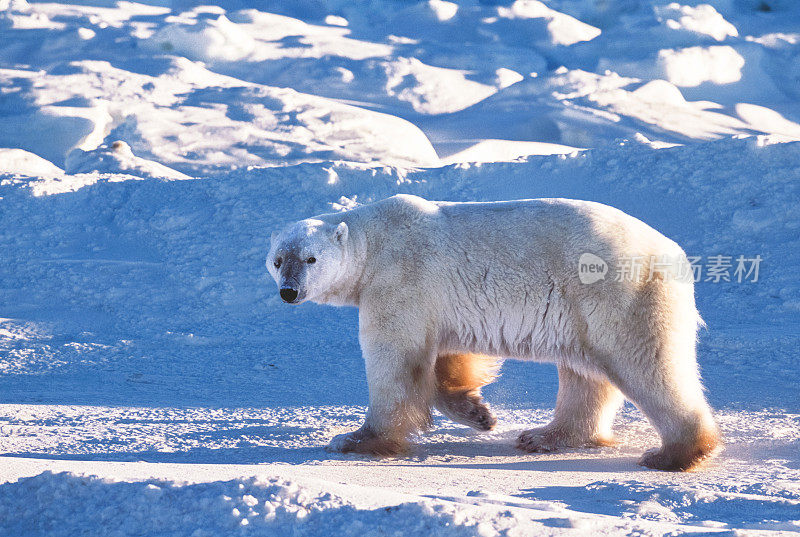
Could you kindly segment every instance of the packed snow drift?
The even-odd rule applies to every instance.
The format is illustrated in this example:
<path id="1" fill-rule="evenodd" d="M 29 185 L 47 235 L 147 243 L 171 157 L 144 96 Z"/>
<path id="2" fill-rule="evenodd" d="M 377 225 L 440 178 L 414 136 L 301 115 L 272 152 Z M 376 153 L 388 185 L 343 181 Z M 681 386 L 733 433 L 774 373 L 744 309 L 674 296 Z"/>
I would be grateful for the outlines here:
<path id="1" fill-rule="evenodd" d="M 223 0 L 212 5 L 186 0 L 39 2 L 0 0 L 0 455 L 0 535 L 551 535 L 782 534 L 800 531 L 800 10 L 793 0 L 523 0 L 465 1 Z M 554 366 L 505 361 L 500 379 L 484 391 L 500 422 L 491 433 L 478 434 L 439 415 L 408 457 L 382 461 L 324 451 L 330 438 L 359 426 L 366 410 L 367 389 L 354 309 L 283 305 L 264 266 L 270 234 L 285 223 L 323 212 L 341 211 L 398 193 L 455 201 L 551 197 L 588 199 L 616 206 L 677 241 L 697 265 L 697 304 L 708 327 L 699 333 L 699 365 L 726 444 L 717 459 L 691 474 L 658 473 L 635 464 L 642 450 L 658 445 L 658 435 L 630 403 L 617 418 L 618 446 L 529 455 L 513 449 L 516 434 L 551 418 L 558 383 Z"/>

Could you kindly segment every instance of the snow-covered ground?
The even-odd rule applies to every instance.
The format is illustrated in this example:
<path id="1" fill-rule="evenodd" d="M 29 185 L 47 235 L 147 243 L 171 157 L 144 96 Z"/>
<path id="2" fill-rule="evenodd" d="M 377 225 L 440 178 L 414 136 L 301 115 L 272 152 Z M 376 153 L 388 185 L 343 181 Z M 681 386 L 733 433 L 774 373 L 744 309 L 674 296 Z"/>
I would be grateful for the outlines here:
<path id="1" fill-rule="evenodd" d="M 654 535 L 679 534 L 768 535 L 800 531 L 800 144 L 800 49 L 800 4 L 792 0 L 567 0 L 469 1 L 223 0 L 211 6 L 187 0 L 39 2 L 0 0 L 0 455 L 0 535 Z M 663 474 L 636 466 L 638 455 L 659 440 L 639 411 L 627 406 L 617 422 L 620 446 L 531 456 L 512 449 L 516 432 L 549 420 L 557 386 L 555 367 L 507 361 L 501 379 L 485 391 L 501 422 L 491 434 L 476 434 L 439 416 L 408 458 L 381 461 L 331 454 L 322 449 L 333 435 L 357 427 L 365 412 L 366 388 L 353 309 L 282 305 L 263 265 L 270 232 L 287 221 L 380 199 L 400 191 L 448 201 L 560 196 L 596 200 L 619 207 L 677 240 L 704 271 L 697 286 L 698 305 L 709 328 L 700 333 L 699 362 L 727 444 L 718 459 L 692 474 Z M 737 272 L 739 257 L 761 260 L 758 275 Z"/>

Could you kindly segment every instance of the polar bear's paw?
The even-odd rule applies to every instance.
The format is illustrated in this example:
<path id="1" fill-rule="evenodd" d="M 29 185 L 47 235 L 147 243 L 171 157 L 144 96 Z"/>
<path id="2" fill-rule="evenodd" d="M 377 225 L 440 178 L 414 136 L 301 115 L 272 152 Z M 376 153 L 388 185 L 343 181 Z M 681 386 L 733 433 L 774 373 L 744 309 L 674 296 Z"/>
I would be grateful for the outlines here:
<path id="1" fill-rule="evenodd" d="M 335 436 L 326 448 L 327 451 L 341 453 L 355 453 L 380 457 L 394 457 L 408 453 L 408 444 L 404 441 L 393 439 L 385 435 L 377 434 L 367 429 L 362 428 L 352 432 Z"/>
<path id="2" fill-rule="evenodd" d="M 488 407 L 479 395 L 464 393 L 456 393 L 454 394 L 440 395 L 437 404 L 437 408 L 446 416 L 457 423 L 469 426 L 479 431 L 489 431 L 493 429 L 497 423 L 497 420 Z"/>
<path id="3" fill-rule="evenodd" d="M 639 460 L 638 464 L 645 467 L 657 470 L 668 471 L 679 471 L 689 469 L 682 467 L 673 455 L 663 449 L 653 448 L 646 451 Z"/>
<path id="4" fill-rule="evenodd" d="M 545 426 L 525 431 L 519 435 L 516 445 L 517 448 L 532 453 L 545 453 L 554 452 L 566 448 L 587 448 L 614 445 L 614 440 L 602 438 L 586 438 L 569 434 L 565 431 L 559 428 L 549 426 Z"/>
<path id="5" fill-rule="evenodd" d="M 669 443 L 659 448 L 654 448 L 645 452 L 639 461 L 640 465 L 648 468 L 665 471 L 688 471 L 693 469 L 716 454 L 722 449 L 719 434 L 715 427 L 711 427 L 696 435 L 693 441 L 682 443 Z"/>
<path id="6" fill-rule="evenodd" d="M 545 453 L 557 451 L 562 448 L 569 447 L 568 438 L 560 431 L 547 427 L 541 427 L 525 431 L 520 434 L 517 440 L 517 448 L 528 452 L 537 453 Z"/>
<path id="7" fill-rule="evenodd" d="M 480 403 L 478 404 L 474 404 L 465 415 L 466 424 L 475 429 L 481 431 L 489 431 L 493 429 L 497 423 L 497 420 L 486 404 Z"/>

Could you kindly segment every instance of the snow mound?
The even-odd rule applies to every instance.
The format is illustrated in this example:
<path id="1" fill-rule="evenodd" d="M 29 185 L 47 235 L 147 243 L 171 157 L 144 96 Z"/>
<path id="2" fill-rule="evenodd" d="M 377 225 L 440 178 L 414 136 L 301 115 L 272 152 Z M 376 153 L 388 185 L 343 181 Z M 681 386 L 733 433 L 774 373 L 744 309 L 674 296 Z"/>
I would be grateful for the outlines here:
<path id="1" fill-rule="evenodd" d="M 65 72 L 42 75 L 29 71 L 0 71 L 0 85 L 14 86 L 37 75 L 39 80 L 31 89 L 31 98 L 46 104 L 0 124 L 0 144 L 15 143 L 57 164 L 66 162 L 65 156 L 76 148 L 97 156 L 117 140 L 127 143 L 138 157 L 188 174 L 253 165 L 283 165 L 306 161 L 336 159 L 411 165 L 432 165 L 438 162 L 436 153 L 425 135 L 414 125 L 398 117 L 287 89 L 247 84 L 212 72 L 202 65 L 183 58 L 169 58 L 163 65 L 161 75 L 131 73 L 106 62 L 85 60 L 72 63 Z M 74 153 L 67 168 L 74 171 L 89 169 L 82 153 Z"/>
<path id="2" fill-rule="evenodd" d="M 56 176 L 61 175 L 65 172 L 53 164 L 49 161 L 35 154 L 21 149 L 5 148 L 0 148 L 0 174 L 16 174 L 29 176 L 33 177 L 38 176 Z"/>
<path id="3" fill-rule="evenodd" d="M 741 71 L 745 64 L 745 60 L 736 50 L 729 46 L 713 46 L 708 48 L 698 47 L 693 47 L 677 50 L 668 49 L 660 51 L 658 58 L 667 79 L 675 85 L 691 87 L 707 82 L 718 84 L 727 84 L 739 81 L 742 76 Z"/>
<path id="4" fill-rule="evenodd" d="M 143 48 L 153 52 L 179 55 L 215 64 L 233 62 L 243 60 L 247 63 L 280 60 L 286 58 L 322 58 L 329 56 L 357 60 L 389 56 L 393 50 L 391 45 L 349 38 L 350 30 L 346 28 L 347 18 L 332 19 L 338 23 L 325 26 L 310 24 L 293 17 L 250 9 L 227 12 L 223 9 L 200 6 L 172 18 L 170 22 L 142 40 Z"/>
<path id="5" fill-rule="evenodd" d="M 649 138 L 670 141 L 684 141 L 690 139 L 712 139 L 750 131 L 744 122 L 720 110 L 718 106 L 705 101 L 687 101 L 675 85 L 665 80 L 654 80 L 638 86 L 639 80 L 621 77 L 611 72 L 601 76 L 581 71 L 564 71 L 549 82 L 548 87 L 555 89 L 554 96 L 563 102 L 574 106 L 568 114 L 554 116 L 559 126 L 561 140 L 568 145 L 589 146 L 593 137 L 599 132 L 605 132 L 607 136 L 634 137 L 636 132 L 642 132 Z M 535 88 L 536 93 L 542 89 Z"/>
<path id="6" fill-rule="evenodd" d="M 179 54 L 194 60 L 213 61 L 219 60 L 230 61 L 240 60 L 252 53 L 256 46 L 255 40 L 246 32 L 242 32 L 240 28 L 223 15 L 215 19 L 204 19 L 191 26 L 178 25 L 168 26 L 160 30 L 150 38 L 150 46 L 165 52 Z"/>
<path id="7" fill-rule="evenodd" d="M 665 6 L 653 6 L 657 17 L 669 28 L 673 30 L 683 30 L 709 36 L 718 41 L 723 41 L 728 37 L 735 37 L 739 35 L 735 26 L 729 22 L 712 6 L 708 4 L 701 4 L 694 7 L 673 2 Z"/>
<path id="8" fill-rule="evenodd" d="M 426 114 L 439 114 L 457 112 L 485 99 L 497 91 L 495 87 L 468 80 L 465 72 L 449 69 L 438 68 L 426 65 L 414 58 L 400 58 L 385 65 L 387 79 L 386 86 L 387 93 L 411 104 L 415 111 Z"/>
<path id="9" fill-rule="evenodd" d="M 23 13 L 29 11 L 30 6 L 26 0 L 0 0 L 0 12 L 19 13 Z"/>
<path id="10" fill-rule="evenodd" d="M 130 174 L 145 178 L 189 179 L 189 176 L 161 164 L 134 155 L 129 145 L 122 141 L 115 141 L 109 145 L 102 145 L 93 150 L 85 151 L 77 148 L 68 154 L 66 161 L 66 172 L 71 174 L 97 172 L 106 173 L 117 173 Z"/>
<path id="11" fill-rule="evenodd" d="M 752 104 L 744 103 L 739 103 L 735 108 L 737 113 L 741 119 L 749 124 L 752 129 L 762 131 L 771 132 L 788 140 L 795 140 L 800 139 L 800 124 L 788 120 L 784 116 L 777 112 L 768 108 Z"/>
<path id="12" fill-rule="evenodd" d="M 507 32 L 520 32 L 524 38 L 529 36 L 534 42 L 546 39 L 547 44 L 567 46 L 586 41 L 590 41 L 601 34 L 601 30 L 563 13 L 551 9 L 538 0 L 516 0 L 508 7 L 497 7 L 497 14 L 499 18 L 511 21 L 517 21 L 522 24 L 509 24 L 505 26 Z M 546 37 L 538 35 L 544 30 Z"/>
<path id="13" fill-rule="evenodd" d="M 539 142 L 512 141 L 506 140 L 482 140 L 466 149 L 462 150 L 443 159 L 443 163 L 474 162 L 478 163 L 510 161 L 533 155 L 545 155 L 573 153 L 582 149 L 563 145 Z"/>

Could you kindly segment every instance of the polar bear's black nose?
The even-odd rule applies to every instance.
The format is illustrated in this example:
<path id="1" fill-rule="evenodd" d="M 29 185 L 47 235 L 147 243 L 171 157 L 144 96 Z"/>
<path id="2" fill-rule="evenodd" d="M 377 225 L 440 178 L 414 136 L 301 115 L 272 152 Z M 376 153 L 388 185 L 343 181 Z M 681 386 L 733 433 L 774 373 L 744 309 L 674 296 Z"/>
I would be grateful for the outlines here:
<path id="1" fill-rule="evenodd" d="M 292 303 L 296 300 L 298 296 L 298 292 L 296 289 L 288 288 L 280 288 L 280 295 L 283 300 L 288 303 Z"/>

